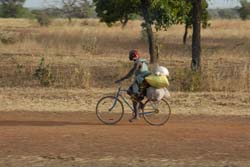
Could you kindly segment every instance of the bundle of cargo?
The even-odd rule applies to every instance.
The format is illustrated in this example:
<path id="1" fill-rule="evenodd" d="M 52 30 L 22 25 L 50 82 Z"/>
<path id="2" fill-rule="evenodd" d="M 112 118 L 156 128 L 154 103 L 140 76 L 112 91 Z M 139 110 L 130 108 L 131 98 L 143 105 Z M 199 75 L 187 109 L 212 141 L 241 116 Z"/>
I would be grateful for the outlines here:
<path id="1" fill-rule="evenodd" d="M 169 76 L 169 72 L 168 69 L 162 66 L 158 66 L 154 69 L 153 74 L 152 74 L 145 78 L 145 79 L 150 86 L 152 86 L 147 89 L 147 98 L 150 100 L 156 100 L 158 101 L 165 97 L 166 98 L 170 97 L 170 94 L 167 88 L 169 86 L 169 82 L 167 77 Z"/>
<path id="2" fill-rule="evenodd" d="M 169 98 L 170 96 L 170 94 L 167 88 L 158 88 L 150 87 L 148 88 L 147 89 L 147 93 L 146 95 L 148 100 L 157 101 L 159 101 L 163 98 Z"/>

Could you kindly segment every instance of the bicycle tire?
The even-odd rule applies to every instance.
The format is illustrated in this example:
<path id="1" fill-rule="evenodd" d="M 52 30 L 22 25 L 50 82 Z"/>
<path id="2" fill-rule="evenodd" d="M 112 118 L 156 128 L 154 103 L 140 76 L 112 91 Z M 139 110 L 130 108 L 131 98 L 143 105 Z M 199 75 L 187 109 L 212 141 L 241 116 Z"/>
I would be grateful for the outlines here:
<path id="1" fill-rule="evenodd" d="M 162 103 L 163 109 L 162 108 L 160 112 L 159 109 L 154 109 L 152 105 L 152 103 L 156 103 L 158 102 L 150 101 L 151 100 L 146 101 L 142 110 L 143 114 L 143 117 L 145 121 L 151 125 L 155 126 L 159 126 L 163 125 L 169 120 L 171 113 L 171 108 L 168 102 L 164 99 L 163 99 L 157 103 Z M 158 121 L 156 117 L 158 117 L 160 118 Z M 148 110 L 150 111 L 147 111 Z"/>
<path id="2" fill-rule="evenodd" d="M 113 103 L 114 105 L 114 101 L 116 98 L 115 96 L 106 96 L 102 98 L 97 102 L 96 109 L 96 114 L 98 119 L 103 123 L 107 125 L 113 125 L 119 122 L 122 118 L 124 114 L 124 107 L 122 102 L 118 99 L 117 98 L 117 102 L 118 103 L 112 108 L 112 107 Z M 117 106 L 120 106 L 120 109 L 117 109 Z M 104 105 L 105 102 L 110 104 Z M 114 109 L 116 109 L 116 112 L 113 112 L 113 110 Z M 107 107 L 109 108 L 104 109 L 102 108 Z M 108 111 L 110 110 L 108 109 L 112 109 L 112 111 Z M 111 103 L 109 103 L 110 101 Z M 102 107 L 101 105 L 102 103 Z"/>

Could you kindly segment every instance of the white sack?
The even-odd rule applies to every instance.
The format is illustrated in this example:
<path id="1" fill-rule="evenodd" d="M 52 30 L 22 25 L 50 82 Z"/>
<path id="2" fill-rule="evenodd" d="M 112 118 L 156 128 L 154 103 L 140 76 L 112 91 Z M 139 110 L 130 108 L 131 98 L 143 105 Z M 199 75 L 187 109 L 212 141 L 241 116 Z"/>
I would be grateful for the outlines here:
<path id="1" fill-rule="evenodd" d="M 154 74 L 157 75 L 169 76 L 169 72 L 167 68 L 162 66 L 157 66 L 154 70 Z"/>
<path id="2" fill-rule="evenodd" d="M 163 98 L 165 97 L 166 98 L 170 97 L 170 94 L 168 90 L 166 89 L 168 88 L 159 88 L 157 89 L 152 87 L 148 87 L 150 88 L 147 88 L 147 98 L 150 100 L 155 101 L 159 101 Z"/>

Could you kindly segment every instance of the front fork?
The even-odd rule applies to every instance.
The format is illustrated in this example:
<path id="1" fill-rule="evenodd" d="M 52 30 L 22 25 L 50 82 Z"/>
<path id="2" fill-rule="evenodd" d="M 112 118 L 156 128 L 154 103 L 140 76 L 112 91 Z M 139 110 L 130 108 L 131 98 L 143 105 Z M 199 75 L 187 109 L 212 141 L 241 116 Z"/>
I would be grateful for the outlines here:
<path id="1" fill-rule="evenodd" d="M 113 105 L 109 110 L 110 113 L 112 110 L 113 110 L 117 103 L 119 95 L 120 95 L 121 88 L 119 88 L 117 94 L 116 93 L 115 99 Z"/>

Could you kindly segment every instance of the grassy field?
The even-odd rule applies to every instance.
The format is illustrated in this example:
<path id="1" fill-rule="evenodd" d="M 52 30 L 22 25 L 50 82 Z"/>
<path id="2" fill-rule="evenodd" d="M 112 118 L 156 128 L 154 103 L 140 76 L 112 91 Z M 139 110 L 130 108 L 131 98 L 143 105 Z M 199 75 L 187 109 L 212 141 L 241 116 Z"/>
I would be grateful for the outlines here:
<path id="1" fill-rule="evenodd" d="M 105 126 L 96 118 L 95 109 L 98 99 L 107 94 L 114 94 L 117 87 L 114 82 L 131 68 L 132 63 L 128 61 L 128 51 L 135 48 L 139 49 L 141 56 L 149 60 L 148 48 L 145 34 L 141 32 L 140 21 L 129 22 L 123 30 L 119 23 L 110 28 L 96 20 L 75 20 L 70 24 L 65 20 L 58 19 L 53 21 L 49 27 L 40 27 L 34 20 L 16 19 L 0 19 L 0 124 L 1 128 L 0 143 L 0 166 L 105 166 L 187 166 L 198 167 L 218 166 L 224 167 L 228 166 L 242 167 L 249 166 L 249 143 L 250 133 L 249 129 L 250 87 L 250 21 L 230 20 L 211 20 L 211 27 L 202 30 L 202 74 L 195 74 L 190 71 L 191 53 L 191 37 L 189 33 L 187 45 L 182 45 L 183 25 L 173 26 L 167 31 L 162 31 L 155 34 L 160 45 L 160 59 L 159 64 L 168 67 L 170 72 L 170 89 L 171 98 L 167 99 L 170 104 L 172 113 L 170 121 L 164 126 L 158 127 L 147 126 L 143 119 L 132 124 L 128 122 L 129 110 L 125 107 L 125 118 L 116 126 Z M 132 79 L 123 84 L 124 88 L 131 83 Z"/>
<path id="2" fill-rule="evenodd" d="M 0 64 L 0 87 L 40 87 L 41 83 L 33 76 L 38 68 L 42 58 L 44 58 L 47 71 L 49 72 L 51 77 L 42 80 L 49 81 L 51 87 L 58 88 L 92 88 L 114 87 L 113 82 L 128 71 L 131 65 L 127 58 L 127 54 L 130 49 L 137 48 L 143 57 L 149 59 L 147 44 L 145 36 L 141 31 L 140 22 L 136 21 L 130 22 L 123 30 L 119 24 L 110 28 L 96 20 L 75 20 L 69 25 L 66 20 L 54 20 L 51 26 L 47 27 L 39 27 L 36 22 L 31 20 L 13 19 L 0 19 L 0 55 L 1 59 Z M 196 76 L 189 71 L 191 56 L 191 36 L 188 37 L 188 42 L 185 47 L 182 43 L 182 37 L 184 29 L 182 25 L 170 27 L 168 31 L 156 32 L 157 39 L 160 45 L 160 59 L 159 64 L 167 66 L 170 69 L 171 91 L 221 91 L 232 92 L 236 91 L 245 92 L 249 92 L 250 80 L 250 44 L 249 40 L 250 36 L 250 22 L 237 20 L 213 20 L 210 27 L 202 31 L 202 75 Z"/>

